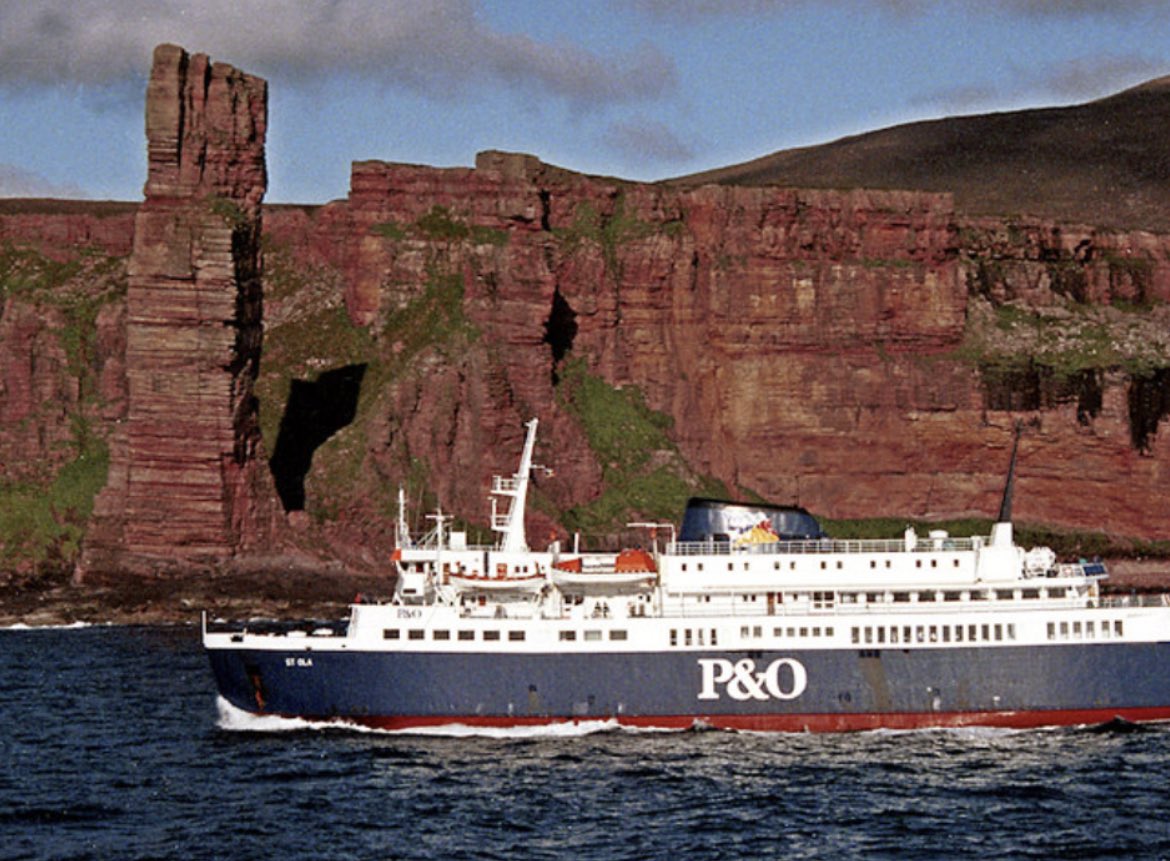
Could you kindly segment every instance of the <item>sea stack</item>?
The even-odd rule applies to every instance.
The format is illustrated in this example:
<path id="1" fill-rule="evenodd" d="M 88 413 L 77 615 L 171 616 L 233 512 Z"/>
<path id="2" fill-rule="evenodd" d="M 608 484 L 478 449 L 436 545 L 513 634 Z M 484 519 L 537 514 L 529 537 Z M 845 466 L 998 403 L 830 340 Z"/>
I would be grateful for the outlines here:
<path id="1" fill-rule="evenodd" d="M 265 536 L 271 522 L 271 481 L 261 454 L 254 386 L 262 339 L 261 206 L 266 189 L 265 140 L 267 117 L 267 82 L 170 44 L 156 47 L 146 101 L 148 168 L 144 202 L 137 213 L 127 295 L 127 414 L 113 436 L 108 482 L 97 501 L 76 577 L 118 572 L 144 575 L 213 570 L 238 557 Z"/>

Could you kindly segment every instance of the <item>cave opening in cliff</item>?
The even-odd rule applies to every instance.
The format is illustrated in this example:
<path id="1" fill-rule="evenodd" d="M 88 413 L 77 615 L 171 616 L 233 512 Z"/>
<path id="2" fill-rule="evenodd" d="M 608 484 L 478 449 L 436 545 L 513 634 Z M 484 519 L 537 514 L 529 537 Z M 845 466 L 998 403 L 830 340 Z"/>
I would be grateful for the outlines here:
<path id="1" fill-rule="evenodd" d="M 1135 375 L 1131 377 L 1127 396 L 1132 444 L 1140 453 L 1149 454 L 1151 449 L 1151 440 L 1156 435 L 1159 425 L 1163 419 L 1170 415 L 1170 368 L 1162 368 L 1143 375 Z"/>
<path id="2" fill-rule="evenodd" d="M 354 420 L 366 364 L 354 364 L 323 372 L 313 380 L 292 380 L 288 397 L 269 465 L 278 495 L 286 512 L 303 510 L 305 505 L 305 480 L 311 466 L 314 452 L 329 438 Z"/>
<path id="3" fill-rule="evenodd" d="M 546 321 L 543 342 L 549 345 L 553 359 L 552 382 L 555 387 L 558 381 L 557 367 L 571 349 L 578 330 L 576 319 L 576 313 L 557 288 L 554 294 L 549 316 Z"/>

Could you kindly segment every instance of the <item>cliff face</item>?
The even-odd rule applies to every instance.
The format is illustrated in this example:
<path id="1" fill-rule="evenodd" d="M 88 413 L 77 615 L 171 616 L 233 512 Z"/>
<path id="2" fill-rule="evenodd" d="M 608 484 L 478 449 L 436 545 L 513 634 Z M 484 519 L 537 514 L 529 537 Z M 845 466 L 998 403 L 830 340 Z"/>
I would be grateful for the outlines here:
<path id="1" fill-rule="evenodd" d="M 551 420 L 558 477 L 545 485 L 557 509 L 580 507 L 602 491 L 604 471 L 559 376 L 573 358 L 612 387 L 638 387 L 648 407 L 671 420 L 670 438 L 691 470 L 736 491 L 804 505 L 830 517 L 991 515 L 998 505 L 1014 422 L 1027 421 L 1015 510 L 1021 520 L 1150 537 L 1170 537 L 1162 493 L 1170 441 L 1156 430 L 1167 409 L 1164 303 L 1170 298 L 1170 240 L 1153 234 L 1104 232 L 1045 223 L 962 219 L 945 195 L 708 187 L 685 191 L 587 178 L 547 167 L 528 157 L 487 153 L 472 172 L 364 162 L 355 165 L 350 198 L 287 227 L 286 245 L 341 274 L 350 318 L 381 339 L 377 350 L 410 353 L 409 339 L 393 329 L 438 273 L 459 281 L 462 312 L 480 337 L 469 348 L 417 361 L 389 386 L 375 437 L 362 442 L 374 460 L 402 442 L 397 475 L 411 458 L 427 462 L 439 477 L 440 498 L 474 506 L 491 470 L 506 469 L 525 413 Z M 1033 338 L 1064 338 L 1061 344 L 1030 343 L 1012 327 L 1024 317 Z M 1117 340 L 1129 327 L 1135 331 L 1132 345 Z M 1095 329 L 1078 330 L 1077 314 Z"/>
<path id="2" fill-rule="evenodd" d="M 415 509 L 437 503 L 484 525 L 490 475 L 512 470 L 527 417 L 542 419 L 537 472 L 529 534 L 535 543 L 570 529 L 607 532 L 636 517 L 675 517 L 687 493 L 751 495 L 800 504 L 830 518 L 990 516 L 996 511 L 1015 425 L 1025 423 L 1014 509 L 1019 521 L 1151 539 L 1170 538 L 1164 489 L 1170 476 L 1170 237 L 1028 220 L 976 219 L 957 214 L 946 194 L 711 187 L 684 189 L 584 177 L 518 154 L 484 153 L 473 170 L 357 162 L 348 199 L 320 207 L 274 207 L 265 213 L 264 340 L 261 357 L 258 245 L 263 173 L 263 85 L 233 70 L 167 50 L 156 65 L 157 84 L 179 111 L 149 118 L 151 171 L 128 268 L 117 229 L 98 234 L 95 213 L 0 213 L 6 250 L 0 340 L 0 445 L 6 482 L 57 482 L 81 461 L 104 469 L 102 440 L 110 439 L 109 473 L 86 538 L 83 570 L 238 567 L 290 540 L 354 568 L 379 569 L 393 538 L 394 490 L 403 483 Z M 89 514 L 57 505 L 58 543 L 63 559 Z M 295 529 L 276 537 L 280 508 Z"/>

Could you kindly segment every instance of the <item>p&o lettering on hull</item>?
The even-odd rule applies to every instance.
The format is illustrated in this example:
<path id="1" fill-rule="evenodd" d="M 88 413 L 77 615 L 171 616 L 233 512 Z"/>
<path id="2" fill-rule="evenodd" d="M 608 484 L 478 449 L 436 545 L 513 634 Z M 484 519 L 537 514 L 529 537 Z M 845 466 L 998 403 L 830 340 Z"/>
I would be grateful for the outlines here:
<path id="1" fill-rule="evenodd" d="M 773 661 L 762 671 L 756 671 L 756 661 L 746 658 L 735 661 L 723 658 L 708 659 L 698 659 L 701 679 L 698 700 L 720 700 L 723 694 L 736 701 L 757 700 L 794 700 L 801 696 L 807 686 L 807 672 L 803 664 L 792 658 L 780 658 Z"/>

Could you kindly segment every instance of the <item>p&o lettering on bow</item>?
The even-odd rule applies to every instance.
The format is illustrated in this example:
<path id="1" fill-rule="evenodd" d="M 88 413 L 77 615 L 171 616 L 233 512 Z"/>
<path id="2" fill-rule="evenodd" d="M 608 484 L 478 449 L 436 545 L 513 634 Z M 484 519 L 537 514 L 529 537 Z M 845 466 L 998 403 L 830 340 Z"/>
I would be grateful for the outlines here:
<path id="1" fill-rule="evenodd" d="M 798 698 L 804 691 L 807 685 L 807 673 L 805 667 L 797 660 L 790 658 L 779 658 L 770 663 L 761 671 L 757 671 L 755 661 L 749 657 L 734 662 L 725 658 L 698 659 L 701 676 L 699 700 L 719 700 L 724 692 L 731 699 L 739 701 L 776 699 L 789 700 Z M 789 672 L 781 674 L 785 668 Z"/>

